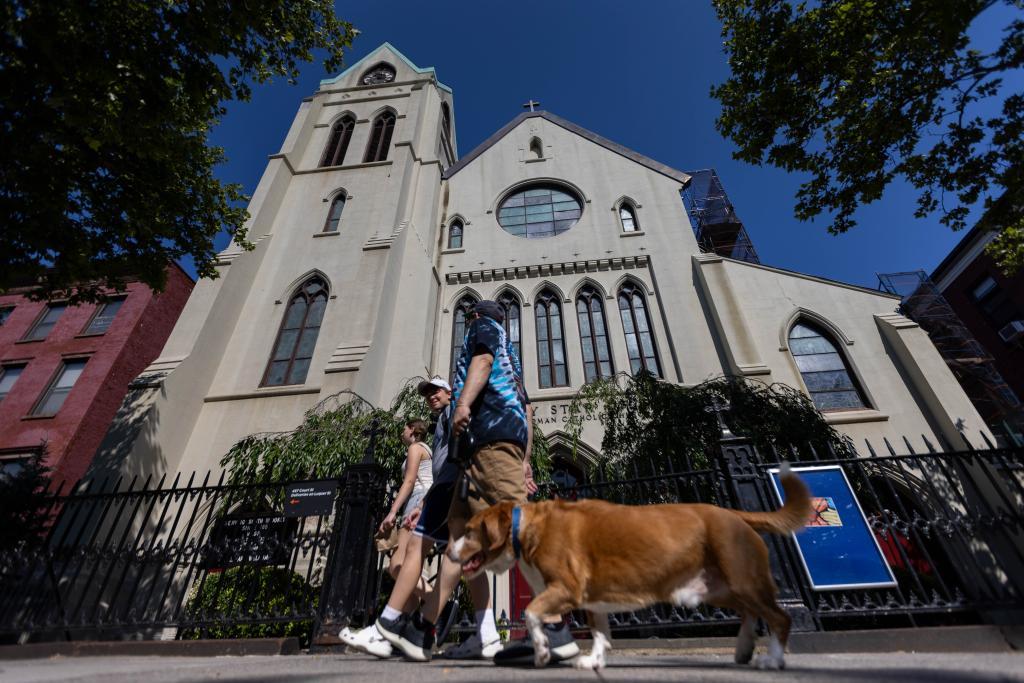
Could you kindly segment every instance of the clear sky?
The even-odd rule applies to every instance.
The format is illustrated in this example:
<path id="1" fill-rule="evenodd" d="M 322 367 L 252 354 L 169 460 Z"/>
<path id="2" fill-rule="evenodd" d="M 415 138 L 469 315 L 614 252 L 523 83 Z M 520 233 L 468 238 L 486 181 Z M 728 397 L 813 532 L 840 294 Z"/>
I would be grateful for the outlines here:
<path id="1" fill-rule="evenodd" d="M 666 0 L 627 3 L 604 0 L 522 0 L 500 3 L 489 0 L 455 1 L 366 0 L 360 3 L 338 3 L 338 14 L 361 30 L 345 64 L 351 64 L 387 40 L 419 67 L 435 66 L 439 79 L 454 90 L 454 116 L 460 156 L 466 154 L 522 110 L 522 103 L 535 98 L 544 109 L 681 171 L 715 167 L 764 264 L 876 288 L 875 273 L 934 268 L 962 236 L 939 224 L 936 216 L 914 219 L 915 191 L 905 184 L 893 184 L 882 200 L 859 211 L 859 227 L 843 236 L 829 236 L 824 223 L 800 223 L 793 218 L 793 202 L 801 177 L 768 167 L 756 167 L 731 159 L 733 148 L 713 127 L 719 108 L 708 89 L 729 75 L 718 21 L 708 0 Z M 212 142 L 225 148 L 228 161 L 217 172 L 221 180 L 240 183 L 251 195 L 266 165 L 266 156 L 277 152 L 302 99 L 315 91 L 320 79 L 328 76 L 320 63 L 307 65 L 295 87 L 282 81 L 256 88 L 251 103 L 231 103 L 228 115 L 212 135 Z M 998 16 L 978 29 L 982 37 L 991 38 L 1006 19 Z M 226 247 L 227 236 L 221 235 L 216 248 Z"/>

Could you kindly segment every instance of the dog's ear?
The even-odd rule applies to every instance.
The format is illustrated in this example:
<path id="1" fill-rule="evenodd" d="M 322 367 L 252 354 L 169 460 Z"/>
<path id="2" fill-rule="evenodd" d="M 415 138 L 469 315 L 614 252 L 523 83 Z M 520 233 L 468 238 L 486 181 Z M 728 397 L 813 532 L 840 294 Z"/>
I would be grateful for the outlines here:
<path id="1" fill-rule="evenodd" d="M 507 502 L 503 502 L 489 510 L 484 520 L 484 524 L 489 546 L 489 551 L 493 552 L 501 548 L 507 541 L 511 524 L 511 516 L 512 504 Z"/>

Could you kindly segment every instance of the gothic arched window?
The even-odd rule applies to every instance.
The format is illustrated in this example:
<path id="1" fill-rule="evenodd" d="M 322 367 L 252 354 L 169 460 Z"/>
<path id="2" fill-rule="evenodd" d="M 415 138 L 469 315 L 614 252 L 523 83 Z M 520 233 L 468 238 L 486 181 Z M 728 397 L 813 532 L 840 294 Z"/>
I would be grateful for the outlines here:
<path id="1" fill-rule="evenodd" d="M 463 233 L 464 229 L 463 224 L 460 220 L 454 220 L 449 227 L 447 249 L 460 249 L 463 245 Z"/>
<path id="2" fill-rule="evenodd" d="M 334 232 L 338 231 L 340 221 L 345 205 L 346 200 L 345 193 L 341 192 L 332 201 L 328 215 L 322 232 Z"/>
<path id="3" fill-rule="evenodd" d="M 321 167 L 335 166 L 342 165 L 350 142 L 356 119 L 347 114 L 334 124 L 326 149 L 319 165 Z"/>
<path id="4" fill-rule="evenodd" d="M 868 407 L 863 392 L 855 380 L 846 360 L 830 337 L 822 328 L 802 319 L 792 327 L 789 336 L 789 348 L 815 406 L 822 411 L 860 409 Z"/>
<path id="5" fill-rule="evenodd" d="M 619 214 L 623 232 L 635 232 L 639 230 L 639 225 L 633 207 L 624 201 L 620 206 L 619 210 Z"/>
<path id="6" fill-rule="evenodd" d="M 288 303 L 261 386 L 277 386 L 304 383 L 307 375 L 329 294 L 327 286 L 322 277 L 314 276 L 301 285 Z"/>
<path id="7" fill-rule="evenodd" d="M 605 320 L 604 308 L 601 296 L 593 287 L 587 286 L 581 289 L 576 301 L 576 307 L 582 347 L 585 381 L 590 382 L 598 379 L 610 377 L 614 374 Z"/>
<path id="8" fill-rule="evenodd" d="M 644 371 L 661 378 L 661 372 L 645 299 L 639 287 L 631 282 L 627 282 L 620 289 L 618 295 L 618 303 L 625 336 L 627 351 L 630 361 L 630 370 L 634 375 Z"/>
<path id="9" fill-rule="evenodd" d="M 396 119 L 395 114 L 391 111 L 385 111 L 374 120 L 370 138 L 363 161 L 365 163 L 386 160 Z"/>
<path id="10" fill-rule="evenodd" d="M 540 387 L 545 388 L 557 386 L 568 386 L 568 382 L 561 311 L 558 295 L 546 288 L 538 295 L 535 306 L 538 370 Z"/>
<path id="11" fill-rule="evenodd" d="M 521 344 L 521 311 L 518 299 L 511 292 L 505 291 L 496 301 L 503 307 L 505 315 L 504 326 L 508 339 L 512 346 L 518 358 L 522 361 Z"/>
<path id="12" fill-rule="evenodd" d="M 450 377 L 454 379 L 456 369 L 469 322 L 471 321 L 471 315 L 473 307 L 477 303 L 477 299 L 471 295 L 467 294 L 461 298 L 454 308 L 452 338 L 452 347 L 450 369 Z"/>

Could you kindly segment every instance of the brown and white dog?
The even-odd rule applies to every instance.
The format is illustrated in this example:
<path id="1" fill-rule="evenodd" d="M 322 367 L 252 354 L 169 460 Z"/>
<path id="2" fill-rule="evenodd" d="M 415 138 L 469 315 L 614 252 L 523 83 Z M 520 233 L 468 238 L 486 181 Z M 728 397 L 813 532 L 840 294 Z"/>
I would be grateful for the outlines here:
<path id="1" fill-rule="evenodd" d="M 791 619 L 776 603 L 777 588 L 770 574 L 768 548 L 757 532 L 784 534 L 804 527 L 812 511 L 807 485 L 784 464 L 780 475 L 787 503 L 775 512 L 744 512 L 703 504 L 619 505 L 597 500 L 549 501 L 518 506 L 506 501 L 476 515 L 467 523 L 464 536 L 449 544 L 448 557 L 462 564 L 464 573 L 471 578 L 485 570 L 502 573 L 518 562 L 535 595 L 526 609 L 526 620 L 534 645 L 536 667 L 546 665 L 551 658 L 547 638 L 542 628 L 543 619 L 577 609 L 586 609 L 593 640 L 592 652 L 575 660 L 576 668 L 600 670 L 605 664 L 605 651 L 611 648 L 608 613 L 638 609 L 658 602 L 693 607 L 703 602 L 736 611 L 742 618 L 735 655 L 736 663 L 750 663 L 754 651 L 756 619 L 763 618 L 770 631 L 769 651 L 755 662 L 759 668 L 783 668 Z"/>

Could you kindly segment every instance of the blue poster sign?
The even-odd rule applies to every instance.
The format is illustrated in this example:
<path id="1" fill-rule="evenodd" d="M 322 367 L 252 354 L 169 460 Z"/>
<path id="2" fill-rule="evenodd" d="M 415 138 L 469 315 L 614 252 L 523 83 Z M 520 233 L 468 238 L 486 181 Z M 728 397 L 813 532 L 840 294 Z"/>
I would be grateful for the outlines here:
<path id="1" fill-rule="evenodd" d="M 795 543 L 813 589 L 820 590 L 896 587 L 896 581 L 841 466 L 792 467 L 805 482 L 811 491 L 813 511 L 804 529 L 794 534 Z M 769 471 L 779 500 L 784 502 L 777 468 Z"/>

